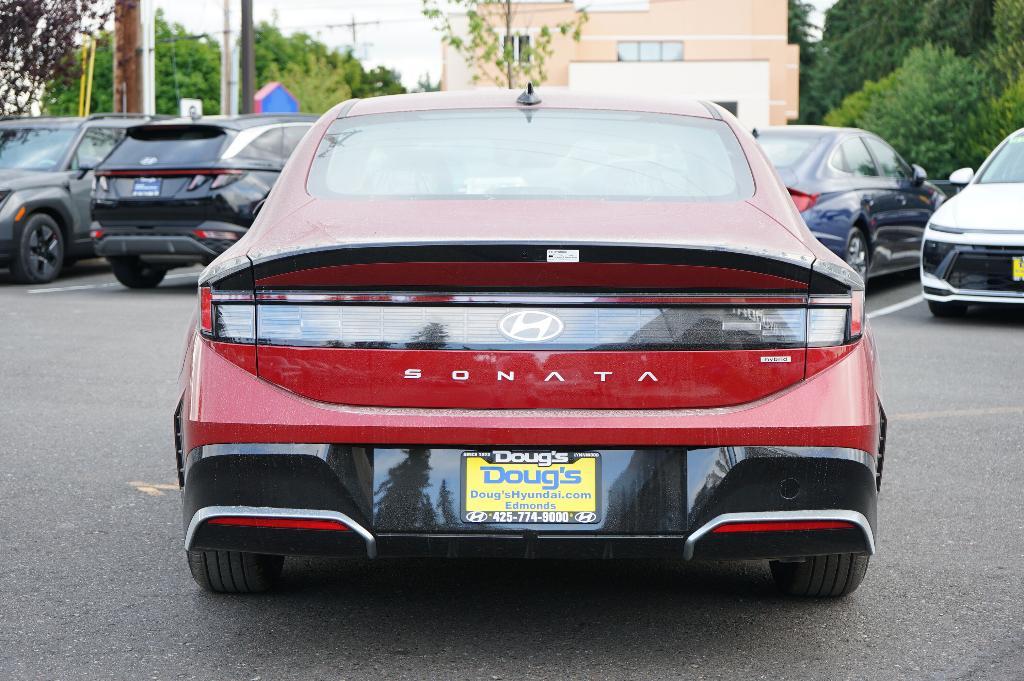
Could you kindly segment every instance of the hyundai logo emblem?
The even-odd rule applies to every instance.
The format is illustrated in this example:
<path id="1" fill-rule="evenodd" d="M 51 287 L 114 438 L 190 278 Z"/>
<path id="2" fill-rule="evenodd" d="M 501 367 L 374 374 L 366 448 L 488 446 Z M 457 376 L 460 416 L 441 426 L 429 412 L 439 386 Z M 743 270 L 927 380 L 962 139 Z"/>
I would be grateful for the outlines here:
<path id="1" fill-rule="evenodd" d="M 476 523 L 483 522 L 488 519 L 488 514 L 484 512 L 478 511 L 474 511 L 466 514 L 466 521 Z"/>
<path id="2" fill-rule="evenodd" d="M 596 513 L 592 512 L 579 512 L 574 514 L 574 518 L 576 522 L 583 523 L 593 523 L 596 519 Z"/>
<path id="3" fill-rule="evenodd" d="M 538 310 L 521 310 L 507 314 L 499 320 L 498 327 L 500 333 L 508 339 L 520 342 L 543 342 L 551 340 L 559 336 L 564 331 L 564 324 L 560 318 L 550 313 Z"/>
<path id="4" fill-rule="evenodd" d="M 154 156 L 148 156 L 140 159 L 139 164 L 146 166 L 152 165 L 158 162 L 158 158 Z"/>

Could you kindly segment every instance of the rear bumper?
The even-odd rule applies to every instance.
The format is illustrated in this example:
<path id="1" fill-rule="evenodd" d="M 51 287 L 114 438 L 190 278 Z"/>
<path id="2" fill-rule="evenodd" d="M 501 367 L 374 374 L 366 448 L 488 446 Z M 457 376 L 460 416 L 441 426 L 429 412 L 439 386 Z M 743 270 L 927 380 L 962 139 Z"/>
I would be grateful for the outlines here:
<path id="1" fill-rule="evenodd" d="M 175 262 L 210 262 L 245 234 L 246 229 L 230 223 L 207 221 L 192 227 L 178 229 L 174 228 L 152 229 L 119 227 L 107 229 L 98 223 L 93 223 L 93 230 L 102 230 L 103 236 L 94 240 L 97 255 L 104 257 L 138 256 L 147 259 Z M 194 234 L 195 230 L 206 231 L 230 232 L 238 236 L 234 239 L 214 239 L 200 238 Z"/>
<path id="2" fill-rule="evenodd" d="M 292 555 L 310 555 L 562 558 L 621 558 L 662 557 L 712 559 L 794 558 L 835 553 L 873 553 L 876 518 L 876 458 L 862 451 L 839 448 L 744 447 L 627 449 L 601 450 L 605 471 L 600 492 L 600 523 L 586 526 L 527 524 L 475 524 L 463 519 L 458 465 L 460 448 L 403 448 L 308 445 L 237 444 L 200 447 L 188 453 L 183 462 L 183 514 L 186 548 L 235 550 Z M 334 531 L 227 526 L 208 523 L 214 518 L 235 517 L 327 519 L 342 523 L 349 531 Z M 821 531 L 717 532 L 725 524 L 810 520 L 838 523 L 841 527 Z"/>
<path id="3" fill-rule="evenodd" d="M 182 370 L 181 400 L 175 420 L 179 480 L 183 487 L 183 520 L 194 548 L 305 555 L 580 557 L 586 558 L 659 556 L 728 559 L 787 558 L 835 553 L 872 553 L 878 486 L 881 471 L 884 422 L 875 388 L 873 346 L 868 334 L 840 360 L 793 387 L 756 402 L 728 408 L 639 410 L 375 408 L 328 404 L 304 398 L 256 377 L 255 348 L 194 339 Z M 485 525 L 463 522 L 459 458 L 464 449 L 501 449 L 509 447 L 600 451 L 602 460 L 600 523 L 586 526 L 545 524 Z M 340 514 L 372 536 L 373 547 L 357 532 L 208 526 L 194 519 L 216 507 L 242 507 L 302 513 L 307 510 Z M 757 514 L 767 520 L 795 512 L 852 513 L 865 520 L 843 529 L 742 534 L 699 531 L 729 514 Z M 443 488 L 451 498 L 447 505 L 438 500 Z"/>

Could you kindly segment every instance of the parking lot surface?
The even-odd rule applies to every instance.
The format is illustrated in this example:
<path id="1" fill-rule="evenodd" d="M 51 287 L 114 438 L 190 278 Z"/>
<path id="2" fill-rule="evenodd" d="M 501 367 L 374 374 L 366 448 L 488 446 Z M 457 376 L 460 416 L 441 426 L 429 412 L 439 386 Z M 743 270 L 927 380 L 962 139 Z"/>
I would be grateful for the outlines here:
<path id="1" fill-rule="evenodd" d="M 890 424 L 877 553 L 860 590 L 845 600 L 814 602 L 779 597 L 761 564 L 629 562 L 291 560 L 277 593 L 230 598 L 202 593 L 185 566 L 170 426 L 181 350 L 194 301 L 197 270 L 177 271 L 154 291 L 122 289 L 100 262 L 79 264 L 47 287 L 17 286 L 0 270 L 0 548 L 0 679 L 342 679 L 373 678 L 1024 679 L 1024 318 L 1024 312 L 976 310 L 960 321 L 930 317 L 913 274 L 873 281 L 867 297 L 883 366 L 884 397 Z"/>

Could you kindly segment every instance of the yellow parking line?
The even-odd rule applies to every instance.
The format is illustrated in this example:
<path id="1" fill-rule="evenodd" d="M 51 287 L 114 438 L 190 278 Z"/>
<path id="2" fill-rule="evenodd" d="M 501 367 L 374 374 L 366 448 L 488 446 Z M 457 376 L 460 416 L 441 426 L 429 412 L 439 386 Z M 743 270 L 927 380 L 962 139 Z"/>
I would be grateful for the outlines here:
<path id="1" fill-rule="evenodd" d="M 164 491 L 179 490 L 178 484 L 158 483 L 150 483 L 139 481 L 132 481 L 128 483 L 138 491 L 151 496 L 164 496 Z"/>

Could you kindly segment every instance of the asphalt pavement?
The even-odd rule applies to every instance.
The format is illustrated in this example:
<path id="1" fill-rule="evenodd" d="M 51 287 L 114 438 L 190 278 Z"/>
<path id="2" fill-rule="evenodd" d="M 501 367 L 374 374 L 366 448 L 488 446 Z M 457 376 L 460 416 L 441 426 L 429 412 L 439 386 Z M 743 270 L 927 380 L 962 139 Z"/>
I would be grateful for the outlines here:
<path id="1" fill-rule="evenodd" d="M 821 602 L 781 598 L 760 563 L 465 561 L 396 560 L 376 562 L 316 559 L 288 561 L 280 590 L 270 594 L 240 597 L 210 596 L 194 586 L 185 564 L 171 438 L 175 385 L 198 270 L 178 271 L 155 291 L 130 291 L 117 284 L 106 268 L 96 261 L 79 264 L 50 286 L 17 286 L 0 270 L 0 679 L 263 679 L 461 678 L 928 679 L 1024 679 L 1024 312 L 977 310 L 961 321 L 931 318 L 912 275 L 873 281 L 867 300 L 882 360 L 890 435 L 881 500 L 878 549 L 861 589 L 846 599 Z"/>

